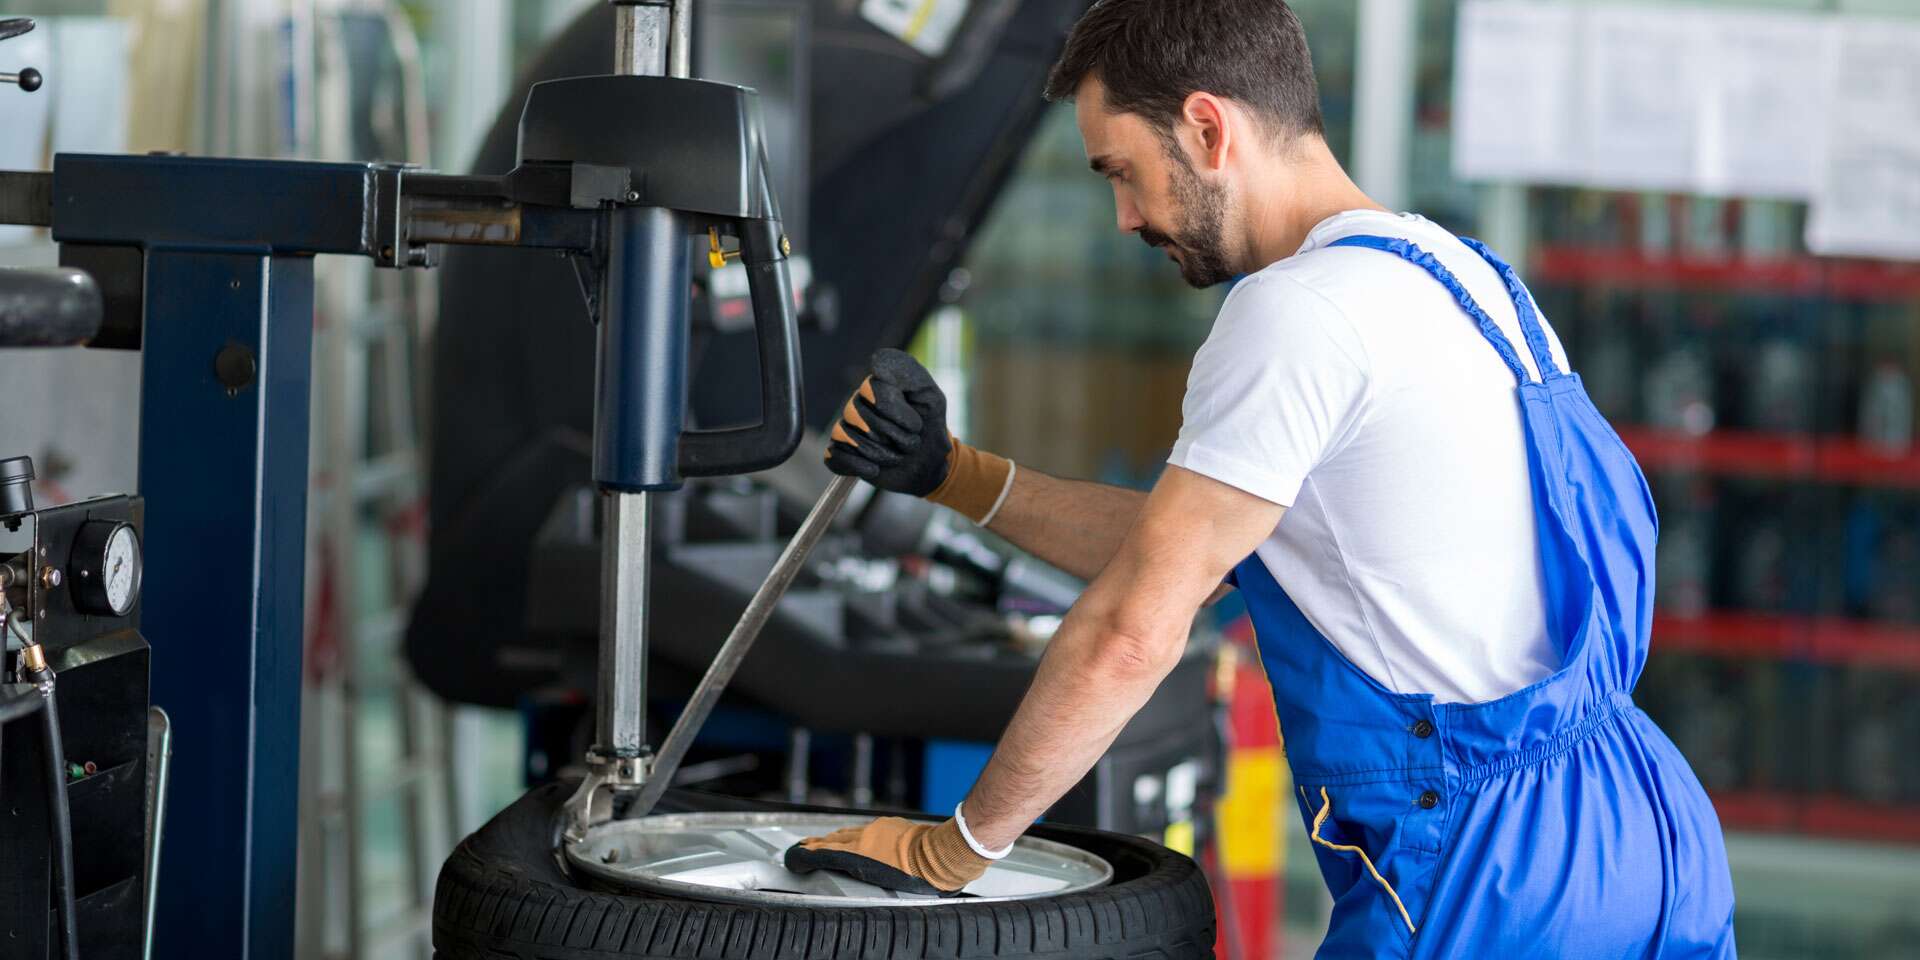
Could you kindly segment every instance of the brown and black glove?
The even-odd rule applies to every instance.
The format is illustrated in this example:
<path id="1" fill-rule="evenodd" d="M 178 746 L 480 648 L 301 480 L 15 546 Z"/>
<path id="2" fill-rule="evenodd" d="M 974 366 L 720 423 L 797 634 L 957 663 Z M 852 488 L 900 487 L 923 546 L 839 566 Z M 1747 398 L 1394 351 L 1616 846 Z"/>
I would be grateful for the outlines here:
<path id="1" fill-rule="evenodd" d="M 823 837 L 807 838 L 785 851 L 785 867 L 798 874 L 824 869 L 846 874 L 858 880 L 891 890 L 917 894 L 951 896 L 984 874 L 992 861 L 972 851 L 953 818 L 939 824 L 915 823 L 896 817 L 882 817 L 865 826 L 843 829 Z"/>
<path id="2" fill-rule="evenodd" d="M 921 497 L 955 510 L 979 523 L 990 519 L 1011 481 L 1013 462 L 961 443 L 949 433 L 946 422 L 946 398 L 926 368 L 903 351 L 882 349 L 870 361 L 870 373 L 845 406 L 830 435 L 826 464 L 836 473 L 860 478 L 882 489 Z"/>

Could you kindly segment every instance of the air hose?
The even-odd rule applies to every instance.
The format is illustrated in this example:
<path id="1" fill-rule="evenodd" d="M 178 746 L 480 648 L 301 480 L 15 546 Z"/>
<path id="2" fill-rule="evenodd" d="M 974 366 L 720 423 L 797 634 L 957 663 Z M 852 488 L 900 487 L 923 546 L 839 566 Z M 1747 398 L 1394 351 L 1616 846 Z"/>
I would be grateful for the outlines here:
<path id="1" fill-rule="evenodd" d="M 36 643 L 22 650 L 23 677 L 37 688 L 43 701 L 41 708 L 45 741 L 47 805 L 50 817 L 50 833 L 53 846 L 52 879 L 58 895 L 58 922 L 63 956 L 68 960 L 79 960 L 73 871 L 72 829 L 66 782 L 66 765 L 55 697 L 54 671 L 47 665 L 43 650 Z"/>

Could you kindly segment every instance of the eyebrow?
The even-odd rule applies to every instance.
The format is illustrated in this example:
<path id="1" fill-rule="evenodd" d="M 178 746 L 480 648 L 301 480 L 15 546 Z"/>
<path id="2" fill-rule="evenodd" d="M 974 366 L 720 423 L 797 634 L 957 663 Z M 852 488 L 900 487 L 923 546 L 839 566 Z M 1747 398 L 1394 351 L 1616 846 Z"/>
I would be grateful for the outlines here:
<path id="1" fill-rule="evenodd" d="M 1090 170 L 1106 176 L 1117 168 L 1117 162 L 1103 154 L 1090 158 L 1089 163 Z"/>

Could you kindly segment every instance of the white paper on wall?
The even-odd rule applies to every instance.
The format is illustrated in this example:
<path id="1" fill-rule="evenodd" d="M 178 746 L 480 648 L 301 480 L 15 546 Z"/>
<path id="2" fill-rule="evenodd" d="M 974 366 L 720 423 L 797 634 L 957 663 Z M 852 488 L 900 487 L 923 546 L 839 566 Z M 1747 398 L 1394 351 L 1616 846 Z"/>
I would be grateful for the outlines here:
<path id="1" fill-rule="evenodd" d="M 128 24 L 120 19 L 101 17 L 62 17 L 41 22 L 51 35 L 55 59 L 61 64 L 60 72 L 49 75 L 44 93 L 49 94 L 53 106 L 52 147 L 54 153 L 123 153 L 127 148 L 130 47 Z"/>
<path id="2" fill-rule="evenodd" d="M 46 88 L 29 94 L 12 85 L 0 86 L 0 170 L 41 170 L 46 168 L 47 138 L 51 115 L 51 99 Z M 37 29 L 33 32 L 0 43 L 0 71 L 16 73 L 29 66 L 51 77 L 53 70 L 52 45 L 45 31 Z M 32 242 L 38 228 L 0 225 L 0 247 Z"/>
<path id="3" fill-rule="evenodd" d="M 1807 245 L 1818 254 L 1920 259 L 1920 25 L 1898 21 L 1848 20 L 1840 27 L 1825 145 L 1807 229 Z"/>
<path id="4" fill-rule="evenodd" d="M 1578 137 L 1579 97 L 1570 65 L 1579 62 L 1578 38 L 1584 10 L 1570 6 L 1508 0 L 1472 0 L 1461 7 L 1455 59 L 1453 165 L 1462 179 L 1514 179 L 1553 182 L 1572 180 L 1586 149 Z"/>
<path id="5" fill-rule="evenodd" d="M 1693 183 L 1703 85 L 1710 72 L 1700 56 L 1704 16 L 1697 11 L 1635 6 L 1598 6 L 1590 9 L 1582 32 L 1584 79 L 1582 120 L 1588 147 L 1580 181 L 1630 189 L 1685 190 Z"/>
<path id="6" fill-rule="evenodd" d="M 1622 4 L 1584 5 L 1534 0 L 1472 0 L 1461 7 L 1455 92 L 1455 172 L 1464 179 L 1499 179 L 1602 187 L 1804 199 L 1813 195 L 1827 104 L 1838 26 L 1848 20 L 1833 15 Z"/>
<path id="7" fill-rule="evenodd" d="M 1695 190 L 1725 195 L 1807 199 L 1813 195 L 1824 136 L 1822 117 L 1826 114 L 1838 22 L 1825 15 L 1749 12 L 1703 15 L 1702 48 L 1713 67 L 1706 81 L 1697 135 Z"/>

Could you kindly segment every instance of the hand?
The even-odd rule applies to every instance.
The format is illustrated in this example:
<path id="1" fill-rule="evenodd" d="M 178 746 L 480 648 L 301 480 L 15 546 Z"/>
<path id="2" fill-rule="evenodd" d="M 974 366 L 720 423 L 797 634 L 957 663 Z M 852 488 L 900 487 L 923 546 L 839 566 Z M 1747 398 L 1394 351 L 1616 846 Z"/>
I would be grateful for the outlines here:
<path id="1" fill-rule="evenodd" d="M 834 473 L 861 478 L 882 489 L 926 498 L 944 483 L 951 469 L 952 442 L 946 424 L 946 398 L 927 370 L 909 355 L 899 350 L 882 349 L 870 361 L 870 373 L 842 411 L 840 420 L 833 426 L 826 461 Z"/>
<path id="2" fill-rule="evenodd" d="M 806 838 L 786 851 L 785 866 L 796 874 L 825 869 L 843 873 L 863 882 L 906 893 L 951 896 L 984 874 L 991 861 L 971 850 L 954 819 L 940 824 L 915 823 L 896 817 L 882 817 L 862 827 L 846 828 L 823 837 Z"/>
<path id="3" fill-rule="evenodd" d="M 870 373 L 847 404 L 832 429 L 825 463 L 834 473 L 863 479 L 882 489 L 922 497 L 955 510 L 981 524 L 989 523 L 1012 486 L 1014 471 L 1012 462 L 953 439 L 946 426 L 946 398 L 927 370 L 906 353 L 885 348 L 872 357 Z"/>

